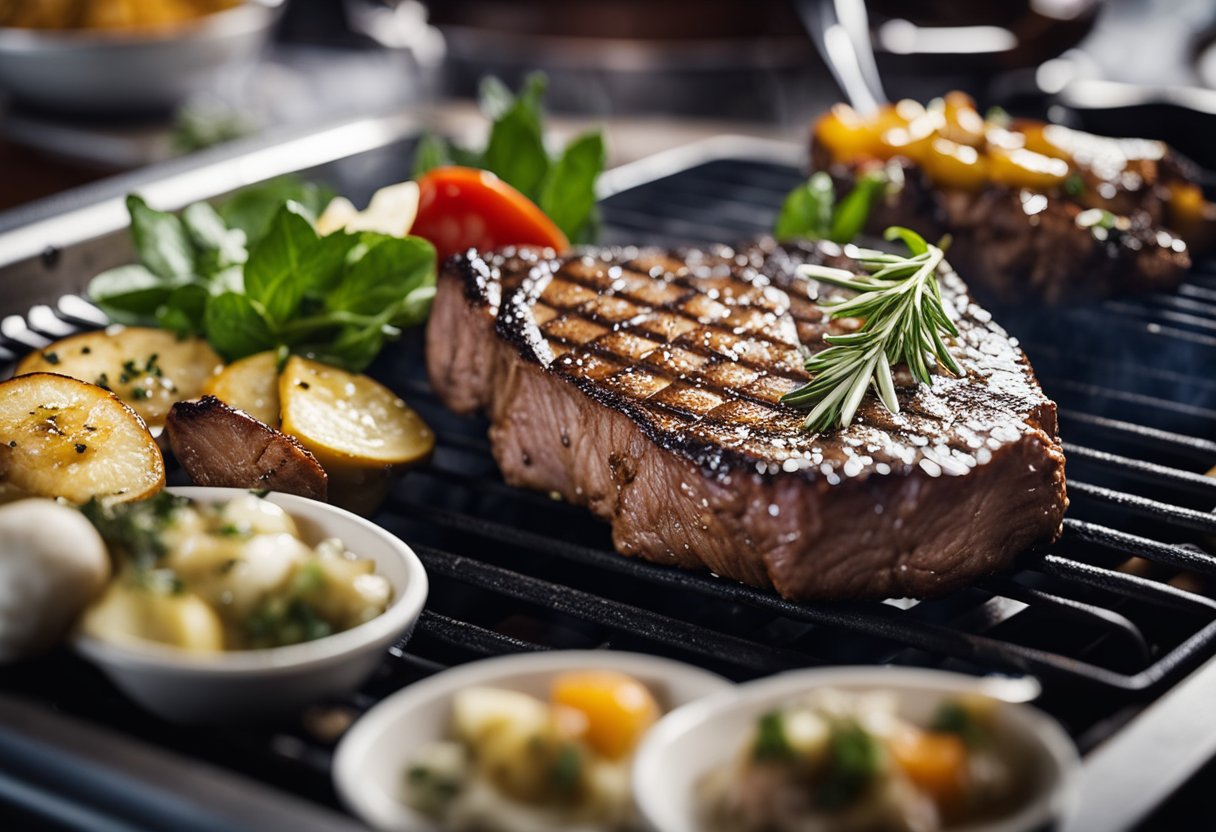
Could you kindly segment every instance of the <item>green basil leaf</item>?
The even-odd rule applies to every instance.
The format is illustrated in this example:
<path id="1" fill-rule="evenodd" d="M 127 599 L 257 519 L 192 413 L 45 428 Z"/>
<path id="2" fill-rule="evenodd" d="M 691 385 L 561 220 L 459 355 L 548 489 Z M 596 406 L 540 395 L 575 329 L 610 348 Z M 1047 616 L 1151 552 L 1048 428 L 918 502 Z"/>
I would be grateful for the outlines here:
<path id="1" fill-rule="evenodd" d="M 269 324 L 263 315 L 255 306 L 249 297 L 232 292 L 227 292 L 210 298 L 206 305 L 204 317 L 204 328 L 208 341 L 221 356 L 230 361 L 276 347 L 276 341 Z"/>
<path id="2" fill-rule="evenodd" d="M 131 220 L 131 228 L 135 249 L 140 262 L 155 274 L 163 278 L 185 278 L 195 273 L 195 260 L 193 247 L 181 220 L 175 214 L 152 210 L 140 196 L 132 194 L 127 196 L 127 205 Z"/>
<path id="3" fill-rule="evenodd" d="M 325 298 L 325 308 L 330 311 L 347 311 L 362 315 L 375 315 L 404 300 L 409 293 L 420 286 L 435 285 L 436 250 L 429 242 L 417 237 L 400 238 L 375 235 L 373 242 L 362 256 L 350 264 L 342 278 Z"/>
<path id="4" fill-rule="evenodd" d="M 322 212 L 333 196 L 332 190 L 314 183 L 304 182 L 292 177 L 282 177 L 243 189 L 227 199 L 219 207 L 219 213 L 229 228 L 243 230 L 246 236 L 246 245 L 251 249 L 267 232 L 274 217 L 286 202 L 293 201 L 302 206 L 304 215 L 312 222 Z"/>
<path id="5" fill-rule="evenodd" d="M 307 261 L 307 254 L 317 246 L 319 238 L 303 207 L 294 202 L 287 202 L 275 215 L 265 235 L 253 248 L 245 265 L 244 284 L 246 294 L 262 306 L 271 321 L 284 322 L 291 318 L 297 311 L 311 282 L 312 264 Z"/>
<path id="6" fill-rule="evenodd" d="M 386 337 L 380 326 L 344 327 L 336 338 L 325 349 L 323 353 L 318 353 L 319 358 L 353 372 L 362 372 L 375 358 L 383 347 Z"/>
<path id="7" fill-rule="evenodd" d="M 874 204 L 885 191 L 889 183 L 887 175 L 880 170 L 862 175 L 851 190 L 838 204 L 834 213 L 828 238 L 837 243 L 848 243 L 855 239 L 864 229 Z"/>
<path id="8" fill-rule="evenodd" d="M 419 141 L 415 151 L 412 174 L 413 179 L 417 180 L 431 170 L 454 164 L 448 142 L 435 134 L 427 133 Z"/>
<path id="9" fill-rule="evenodd" d="M 513 104 L 491 127 L 490 138 L 483 157 L 483 166 L 536 202 L 540 187 L 550 167 L 550 161 L 543 142 L 541 104 L 546 83 L 543 75 L 534 74 L 528 78 L 525 87 Z"/>
<path id="10" fill-rule="evenodd" d="M 774 235 L 778 240 L 805 239 L 822 239 L 829 235 L 835 198 L 835 190 L 830 176 L 826 172 L 818 171 L 805 182 L 790 192 L 782 206 L 774 228 Z"/>
<path id="11" fill-rule="evenodd" d="M 343 232 L 336 232 L 320 238 L 304 255 L 306 267 L 300 274 L 300 278 L 305 284 L 305 297 L 321 300 L 341 278 L 348 259 L 355 256 L 366 235 Z"/>
<path id="12" fill-rule="evenodd" d="M 548 173 L 540 193 L 539 206 L 570 239 L 575 239 L 591 217 L 596 201 L 595 184 L 605 164 L 605 148 L 602 134 L 597 131 L 579 136 L 570 143 Z"/>
<path id="13" fill-rule="evenodd" d="M 197 252 L 197 270 L 200 275 L 207 276 L 226 268 L 246 262 L 248 255 L 245 245 L 245 234 L 238 229 L 230 230 L 213 207 L 209 203 L 201 202 L 189 205 L 184 210 L 181 218 L 191 241 Z"/>
<path id="14" fill-rule="evenodd" d="M 417 326 L 427 320 L 437 288 L 432 284 L 420 286 L 410 291 L 401 304 L 400 310 L 393 318 L 393 324 L 401 328 Z"/>
<path id="15" fill-rule="evenodd" d="M 172 331 L 180 336 L 199 334 L 204 331 L 204 317 L 209 295 L 205 287 L 197 283 L 190 283 L 173 290 L 156 313 L 156 322 L 162 328 Z"/>
<path id="16" fill-rule="evenodd" d="M 150 324 L 154 322 L 157 311 L 166 300 L 177 283 L 158 276 L 142 265 L 127 265 L 108 270 L 94 277 L 87 286 L 88 298 L 105 312 L 113 322 L 128 324 Z"/>

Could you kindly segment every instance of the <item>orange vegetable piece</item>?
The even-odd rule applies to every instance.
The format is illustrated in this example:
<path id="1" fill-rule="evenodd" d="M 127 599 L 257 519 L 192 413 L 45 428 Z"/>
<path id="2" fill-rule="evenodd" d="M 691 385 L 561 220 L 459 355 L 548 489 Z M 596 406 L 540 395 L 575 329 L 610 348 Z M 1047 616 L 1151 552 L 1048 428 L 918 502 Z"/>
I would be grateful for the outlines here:
<path id="1" fill-rule="evenodd" d="M 590 747 L 603 756 L 612 760 L 622 759 L 633 751 L 646 731 L 653 725 L 660 715 L 659 706 L 646 686 L 633 677 L 616 671 L 598 670 L 572 672 L 561 675 L 554 682 L 552 690 L 552 703 L 581 711 L 587 718 L 587 726 L 584 738 Z"/>
<path id="2" fill-rule="evenodd" d="M 928 794 L 949 817 L 963 807 L 967 785 L 967 769 L 968 751 L 961 737 L 950 733 L 925 731 L 910 729 L 897 734 L 890 742 L 889 750 L 894 761 L 917 787 Z"/>
<path id="3" fill-rule="evenodd" d="M 961 144 L 942 138 L 933 141 L 928 153 L 923 157 L 922 164 L 930 179 L 942 187 L 969 190 L 978 190 L 988 182 L 988 167 L 987 158 L 970 145 Z"/>

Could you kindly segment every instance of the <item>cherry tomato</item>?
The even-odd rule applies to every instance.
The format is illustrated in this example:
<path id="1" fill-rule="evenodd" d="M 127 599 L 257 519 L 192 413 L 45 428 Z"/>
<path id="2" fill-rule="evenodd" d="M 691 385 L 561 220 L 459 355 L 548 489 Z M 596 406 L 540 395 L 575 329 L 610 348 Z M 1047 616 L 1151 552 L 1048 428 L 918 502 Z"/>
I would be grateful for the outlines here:
<path id="1" fill-rule="evenodd" d="M 434 244 L 441 261 L 450 255 L 473 248 L 486 251 L 510 245 L 537 245 L 551 247 L 560 251 L 569 247 L 568 240 L 558 227 L 531 201 L 517 190 L 490 172 L 464 167 L 444 167 L 431 170 L 418 180 L 420 191 L 418 213 L 409 234 L 422 237 Z"/>

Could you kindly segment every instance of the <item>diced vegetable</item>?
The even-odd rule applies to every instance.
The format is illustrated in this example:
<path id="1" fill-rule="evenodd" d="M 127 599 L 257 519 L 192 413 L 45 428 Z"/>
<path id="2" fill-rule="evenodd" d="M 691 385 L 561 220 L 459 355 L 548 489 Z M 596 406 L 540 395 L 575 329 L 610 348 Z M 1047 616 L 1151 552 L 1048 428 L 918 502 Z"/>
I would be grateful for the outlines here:
<path id="1" fill-rule="evenodd" d="M 880 771 L 884 757 L 884 751 L 877 739 L 856 723 L 846 722 L 833 726 L 830 747 L 829 768 L 816 793 L 815 803 L 819 808 L 831 811 L 845 806 L 856 800 Z"/>
<path id="2" fill-rule="evenodd" d="M 54 373 L 70 376 L 113 391 L 154 429 L 163 426 L 168 411 L 174 402 L 198 397 L 208 379 L 222 368 L 223 362 L 204 340 L 197 338 L 182 339 L 165 330 L 143 327 L 112 327 L 68 337 L 27 355 L 16 368 L 15 375 L 39 372 Z"/>
<path id="3" fill-rule="evenodd" d="M 63 497 L 80 504 L 94 498 L 117 500 L 138 500 L 162 488 L 165 472 L 162 455 L 141 419 L 112 393 L 97 386 L 58 374 L 32 373 L 0 383 L 0 480 L 33 496 Z"/>
<path id="4" fill-rule="evenodd" d="M 201 393 L 214 396 L 227 404 L 244 411 L 270 427 L 278 427 L 280 423 L 280 410 L 278 368 L 278 355 L 273 351 L 266 351 L 252 355 L 229 364 L 220 373 L 208 379 Z"/>
<path id="5" fill-rule="evenodd" d="M 929 794 L 941 808 L 955 811 L 962 803 L 967 786 L 967 770 L 968 752 L 962 738 L 956 734 L 925 731 L 908 728 L 893 736 L 888 744 L 893 760 L 917 787 Z"/>
<path id="6" fill-rule="evenodd" d="M 82 622 L 83 631 L 92 637 L 121 644 L 141 640 L 153 641 L 196 652 L 215 652 L 224 648 L 223 626 L 219 618 L 209 605 L 196 595 L 185 593 L 170 594 L 115 580 L 101 600 L 87 611 Z"/>
<path id="7" fill-rule="evenodd" d="M 519 723 L 537 731 L 546 722 L 548 715 L 545 703 L 529 695 L 508 689 L 487 687 L 473 687 L 461 691 L 452 698 L 453 726 L 458 739 L 475 746 L 490 732 L 505 723 Z"/>
<path id="8" fill-rule="evenodd" d="M 620 759 L 632 753 L 645 733 L 660 716 L 660 708 L 647 687 L 633 677 L 614 671 L 599 670 L 567 673 L 556 678 L 553 684 L 552 702 L 575 709 L 586 715 L 587 725 L 585 740 L 595 751 L 611 760 Z"/>

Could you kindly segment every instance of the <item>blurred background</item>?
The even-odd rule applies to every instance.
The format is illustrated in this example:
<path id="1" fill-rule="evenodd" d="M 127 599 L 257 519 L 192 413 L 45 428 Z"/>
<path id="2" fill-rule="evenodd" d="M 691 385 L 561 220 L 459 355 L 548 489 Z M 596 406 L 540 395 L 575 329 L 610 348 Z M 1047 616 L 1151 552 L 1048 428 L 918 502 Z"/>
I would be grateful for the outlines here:
<path id="1" fill-rule="evenodd" d="M 0 0 L 0 210 L 106 176 L 243 137 L 304 130 L 366 115 L 407 112 L 448 135 L 472 141 L 483 126 L 474 102 L 478 80 L 493 73 L 514 87 L 531 70 L 549 74 L 549 103 L 559 132 L 594 122 L 607 128 L 612 165 L 723 131 L 803 141 L 811 120 L 842 95 L 810 36 L 826 9 L 847 14 L 860 3 L 826 0 L 385 0 Z M 972 93 L 979 102 L 1113 134 L 1165 138 L 1202 163 L 1216 165 L 1216 4 L 1208 0 L 1007 0 L 998 4 L 961 0 L 870 0 L 865 27 L 887 94 L 925 99 L 955 88 Z"/>

